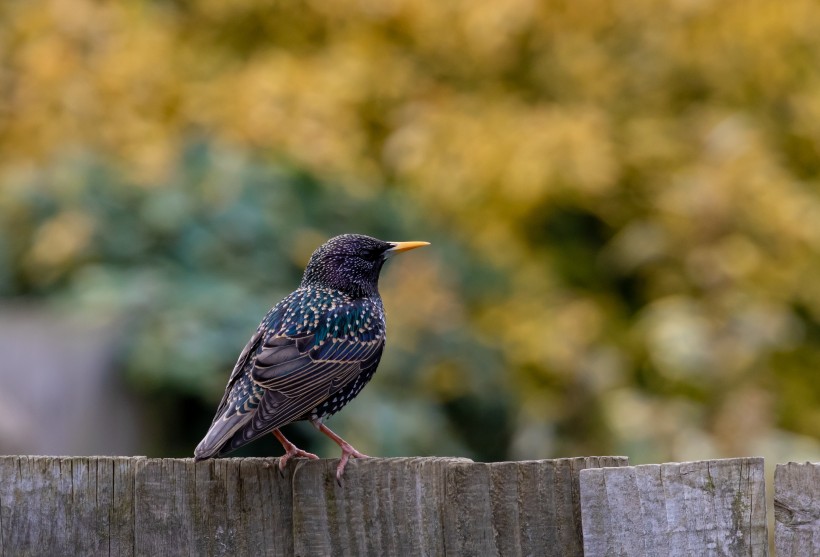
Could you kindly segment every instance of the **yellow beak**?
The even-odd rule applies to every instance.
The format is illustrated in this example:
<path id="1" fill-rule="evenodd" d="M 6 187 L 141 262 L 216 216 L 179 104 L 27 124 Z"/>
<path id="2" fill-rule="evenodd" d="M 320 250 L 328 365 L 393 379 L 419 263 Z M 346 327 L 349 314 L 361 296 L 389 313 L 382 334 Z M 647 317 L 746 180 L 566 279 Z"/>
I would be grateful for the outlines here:
<path id="1" fill-rule="evenodd" d="M 425 246 L 429 245 L 429 242 L 419 241 L 409 241 L 405 242 L 389 242 L 394 246 L 385 251 L 385 255 L 392 255 Z"/>

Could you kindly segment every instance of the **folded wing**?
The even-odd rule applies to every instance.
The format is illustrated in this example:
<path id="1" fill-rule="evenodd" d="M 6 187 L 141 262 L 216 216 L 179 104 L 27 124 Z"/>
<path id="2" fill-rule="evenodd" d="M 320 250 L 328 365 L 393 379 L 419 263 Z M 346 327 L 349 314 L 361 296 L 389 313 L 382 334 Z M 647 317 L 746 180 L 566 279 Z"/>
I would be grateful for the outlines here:
<path id="1" fill-rule="evenodd" d="M 337 307 L 330 317 L 323 320 L 320 328 L 307 326 L 299 330 L 278 328 L 275 314 L 267 317 L 268 326 L 260 328 L 243 351 L 232 373 L 228 388 L 209 431 L 195 451 L 195 458 L 200 459 L 227 453 L 277 428 L 306 417 L 308 413 L 356 378 L 364 369 L 371 370 L 379 363 L 384 343 L 384 332 L 380 320 L 370 319 L 371 326 L 366 328 L 359 326 L 365 322 L 361 305 L 354 301 L 347 306 Z"/>

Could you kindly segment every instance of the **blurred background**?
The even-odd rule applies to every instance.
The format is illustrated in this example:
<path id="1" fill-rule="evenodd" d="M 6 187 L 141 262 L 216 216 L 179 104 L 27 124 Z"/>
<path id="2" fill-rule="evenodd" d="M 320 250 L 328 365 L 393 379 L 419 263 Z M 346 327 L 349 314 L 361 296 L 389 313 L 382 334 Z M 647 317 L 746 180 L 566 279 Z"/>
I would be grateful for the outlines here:
<path id="1" fill-rule="evenodd" d="M 387 355 L 369 388 L 328 424 L 362 451 L 375 455 L 454 455 L 486 460 L 624 454 L 634 463 L 755 455 L 783 461 L 820 458 L 820 11 L 813 0 L 617 0 L 509 0 L 498 2 L 415 0 L 318 0 L 286 2 L 198 0 L 4 0 L 0 5 L 0 453 L 189 455 L 208 427 L 234 361 L 267 309 L 296 287 L 311 251 L 333 234 L 357 231 L 390 240 L 428 240 L 432 246 L 390 261 L 380 281 L 389 324 Z M 338 449 L 304 423 L 285 430 L 302 448 L 335 458 Z M 274 437 L 253 443 L 240 455 L 280 455 Z"/>

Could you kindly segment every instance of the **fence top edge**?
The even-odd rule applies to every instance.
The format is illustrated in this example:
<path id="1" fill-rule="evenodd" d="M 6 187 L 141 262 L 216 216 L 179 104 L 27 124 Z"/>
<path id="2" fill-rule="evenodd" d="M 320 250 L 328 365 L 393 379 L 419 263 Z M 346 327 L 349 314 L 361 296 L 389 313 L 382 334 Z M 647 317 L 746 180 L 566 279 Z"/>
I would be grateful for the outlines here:
<path id="1" fill-rule="evenodd" d="M 716 459 L 710 459 L 695 461 L 671 462 L 667 462 L 659 464 L 653 463 L 621 467 L 589 468 L 581 470 L 581 474 L 588 474 L 603 470 L 617 470 L 621 472 L 610 472 L 613 473 L 623 473 L 626 471 L 636 469 L 641 470 L 676 467 L 694 467 L 708 465 L 728 466 L 737 465 L 764 465 L 764 457 L 743 457 Z"/>
<path id="2" fill-rule="evenodd" d="M 0 454 L 0 461 L 5 461 L 26 460 L 39 462 L 48 461 L 117 461 L 135 461 L 150 460 L 147 456 L 141 455 L 129 456 L 107 455 L 76 455 L 72 456 L 68 455 L 6 455 Z"/>
<path id="3" fill-rule="evenodd" d="M 807 461 L 799 461 L 801 462 L 793 461 L 789 461 L 785 463 L 777 463 L 776 466 L 777 468 L 786 467 L 811 467 L 815 466 L 820 467 L 820 461 L 814 462 L 806 460 Z"/>
<path id="4" fill-rule="evenodd" d="M 583 463 L 593 459 L 604 459 L 619 462 L 628 462 L 628 456 L 596 456 L 567 457 L 551 459 L 536 459 L 515 461 L 475 462 L 469 458 L 453 456 L 419 456 L 397 457 L 372 457 L 358 462 L 400 463 L 412 461 L 443 462 L 442 461 L 465 464 L 498 465 L 529 465 L 545 463 L 563 464 L 572 463 Z M 91 456 L 85 455 L 79 456 L 57 455 L 0 455 L 0 461 L 19 460 L 26 460 L 43 462 L 48 461 L 105 461 L 153 463 L 160 462 L 188 464 L 193 463 L 193 458 L 154 457 L 138 456 L 117 456 L 109 455 Z M 258 464 L 270 464 L 278 462 L 280 456 L 268 457 L 232 457 L 207 460 L 196 465 L 205 465 L 212 462 Z M 324 461 L 337 462 L 337 458 L 320 460 Z"/>
<path id="5" fill-rule="evenodd" d="M 627 456 L 604 455 L 511 461 L 483 462 L 475 462 L 467 458 L 442 456 L 370 458 L 359 462 L 384 463 L 398 463 L 414 461 L 433 462 L 449 462 L 453 464 L 503 466 L 522 465 L 529 466 L 541 464 L 564 465 L 575 463 L 586 463 L 594 459 L 604 459 L 623 464 L 628 462 Z M 44 462 L 113 462 L 117 463 L 138 462 L 144 464 L 161 462 L 185 464 L 193 464 L 193 458 L 168 458 L 137 456 L 114 456 L 110 455 L 90 456 L 19 455 L 0 455 L 0 462 L 19 461 Z M 628 466 L 615 466 L 610 468 L 623 470 L 627 469 L 640 468 L 715 465 L 756 465 L 764 463 L 764 458 L 759 456 L 676 462 L 651 463 Z M 243 457 L 223 458 L 205 461 L 195 464 L 199 466 L 214 462 L 256 464 L 268 466 L 278 462 L 279 456 L 269 457 Z M 790 461 L 786 463 L 777 463 L 777 468 L 794 467 L 807 467 L 820 466 L 820 462 L 805 461 L 801 462 Z M 581 472 L 602 469 L 611 467 L 591 467 L 580 470 Z M 329 462 L 338 462 L 338 459 L 320 459 Z"/>
<path id="6" fill-rule="evenodd" d="M 583 464 L 590 464 L 590 461 L 595 460 L 599 461 L 604 460 L 617 464 L 628 465 L 628 457 L 624 456 L 608 456 L 565 457 L 552 459 L 533 459 L 510 461 L 478 462 L 475 464 L 482 464 L 495 467 L 514 466 L 524 466 L 553 465 L 557 467 L 568 466 Z"/>

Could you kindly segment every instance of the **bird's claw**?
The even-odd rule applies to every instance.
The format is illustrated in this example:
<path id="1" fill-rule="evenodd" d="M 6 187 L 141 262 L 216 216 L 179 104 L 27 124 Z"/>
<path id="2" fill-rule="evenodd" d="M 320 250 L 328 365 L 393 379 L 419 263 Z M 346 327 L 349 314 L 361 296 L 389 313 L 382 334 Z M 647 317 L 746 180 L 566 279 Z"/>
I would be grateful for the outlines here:
<path id="1" fill-rule="evenodd" d="M 336 476 L 337 482 L 341 487 L 341 479 L 348 461 L 351 457 L 356 458 L 370 458 L 369 456 L 360 452 L 347 443 L 345 443 L 340 445 L 342 451 L 342 455 L 336 471 Z"/>
<path id="2" fill-rule="evenodd" d="M 294 446 L 294 447 L 288 449 L 286 453 L 279 459 L 278 467 L 281 475 L 284 475 L 284 469 L 291 458 L 305 458 L 315 460 L 319 460 L 318 456 L 312 453 L 299 449 Z"/>
<path id="3" fill-rule="evenodd" d="M 275 429 L 271 432 L 279 441 L 285 450 L 285 454 L 279 459 L 278 466 L 281 477 L 284 477 L 284 470 L 289 460 L 294 457 L 300 458 L 319 459 L 317 455 L 300 449 L 286 438 L 279 429 Z"/>

